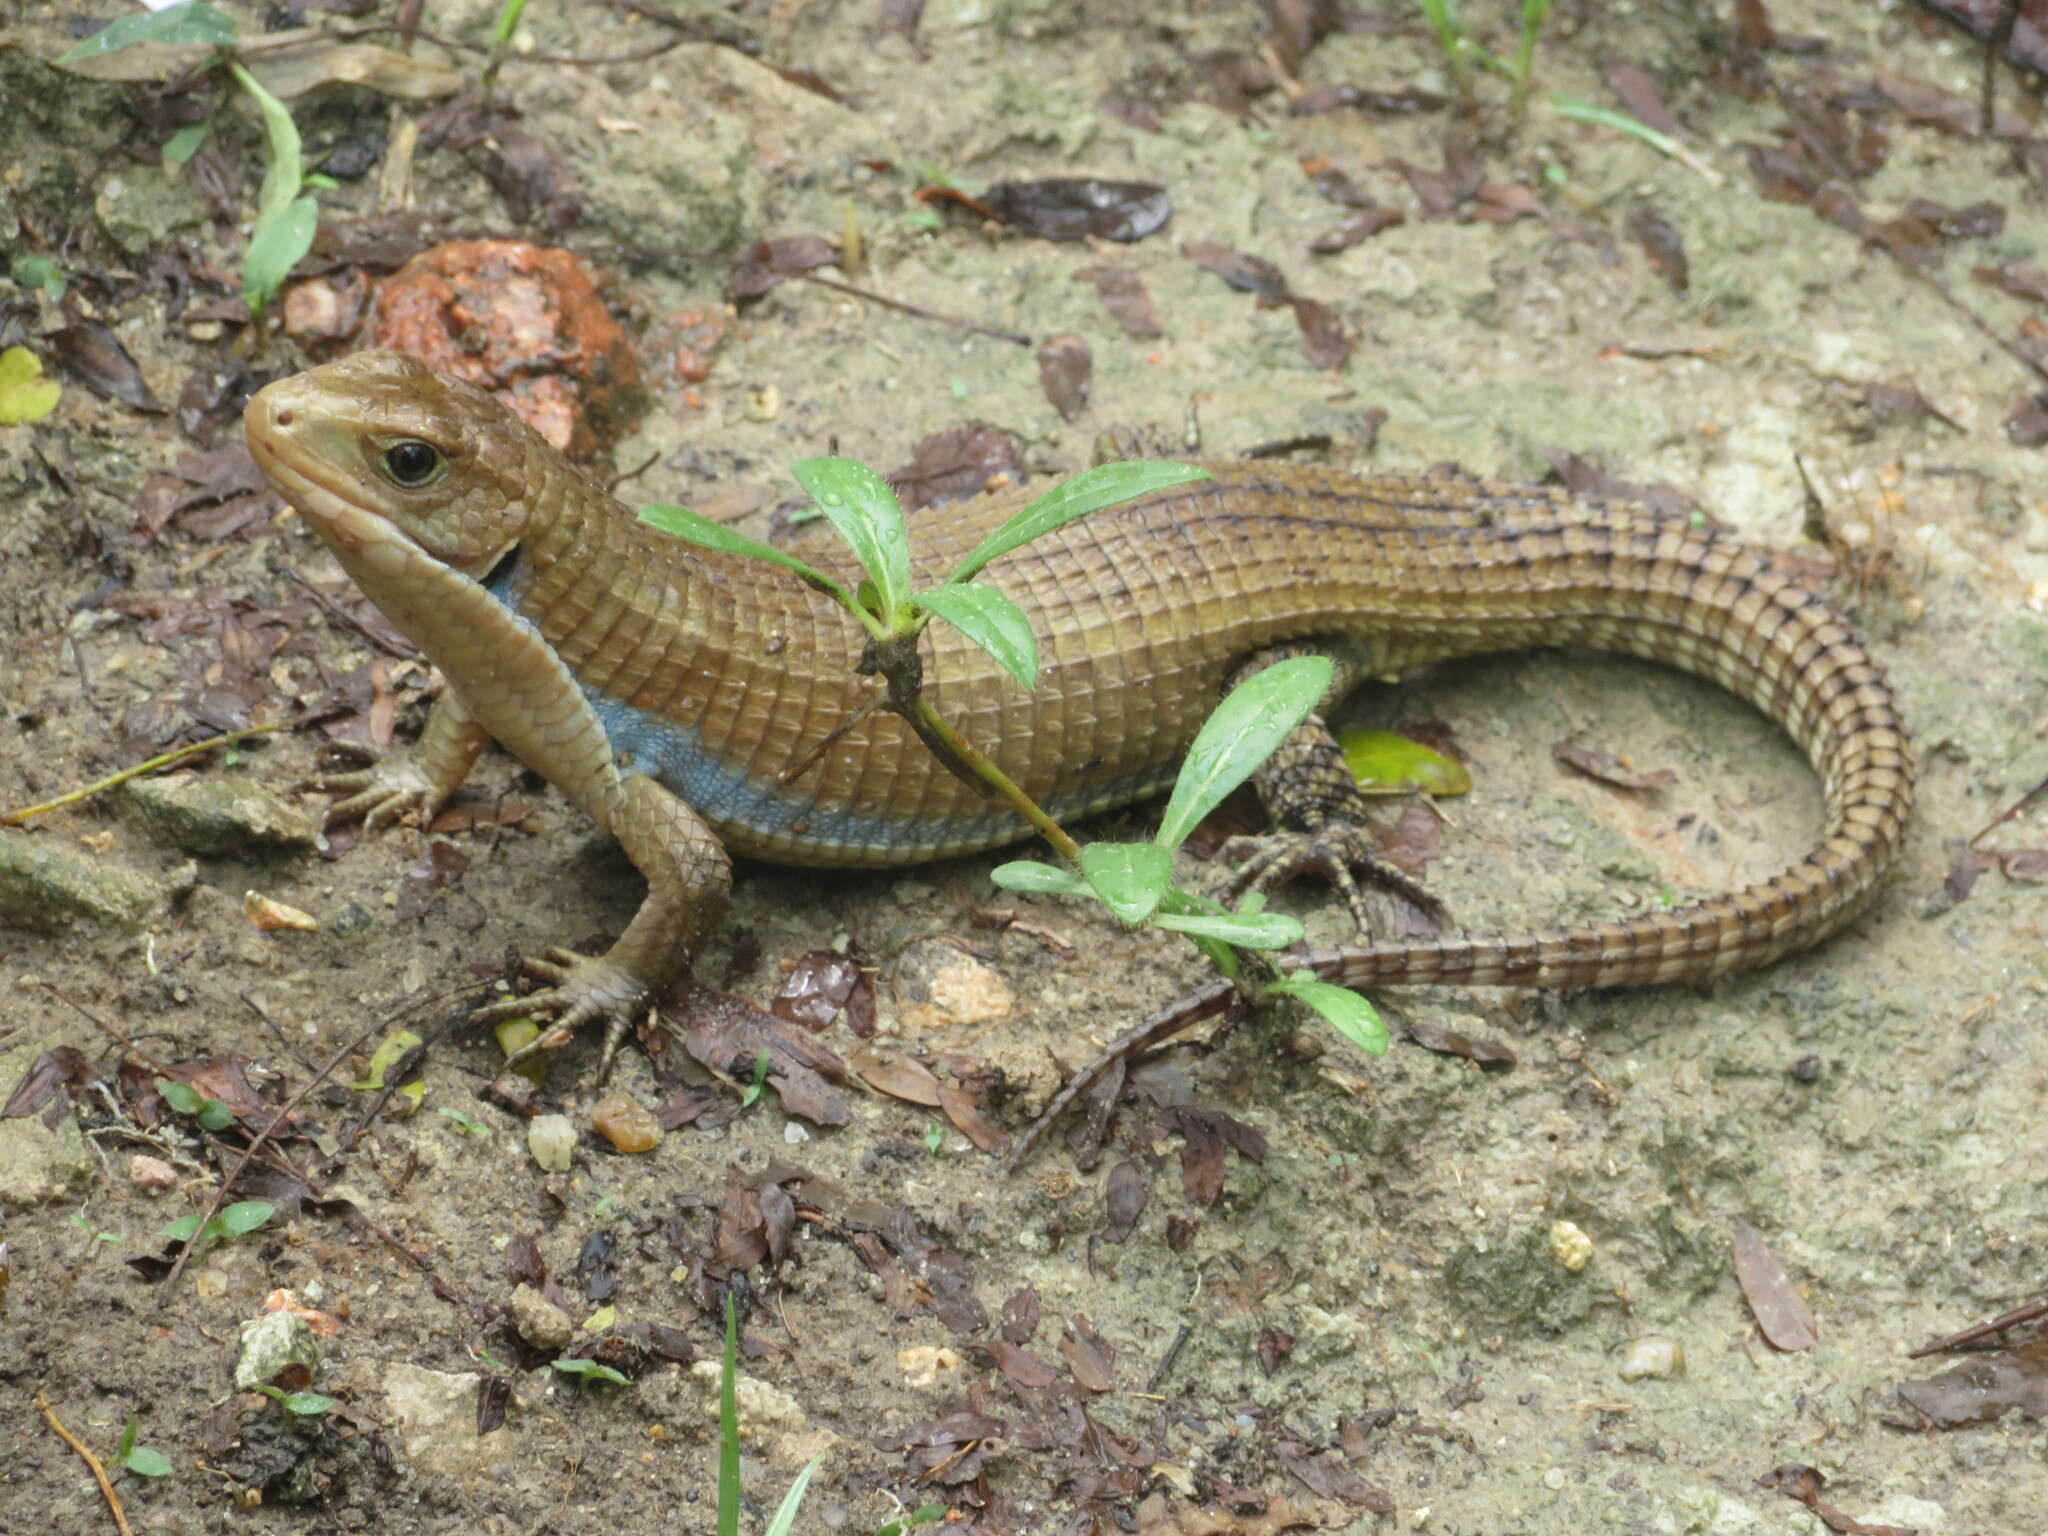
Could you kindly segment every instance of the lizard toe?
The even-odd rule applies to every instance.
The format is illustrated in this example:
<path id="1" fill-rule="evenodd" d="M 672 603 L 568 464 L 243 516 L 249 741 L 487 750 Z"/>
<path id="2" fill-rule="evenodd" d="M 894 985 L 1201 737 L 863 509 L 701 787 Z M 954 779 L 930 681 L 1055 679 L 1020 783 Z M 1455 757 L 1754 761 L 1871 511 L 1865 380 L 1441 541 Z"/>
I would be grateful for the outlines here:
<path id="1" fill-rule="evenodd" d="M 1333 821 L 1313 830 L 1287 830 L 1229 839 L 1219 856 L 1237 866 L 1224 882 L 1223 889 L 1232 899 L 1254 889 L 1264 894 L 1306 874 L 1320 875 L 1338 890 L 1361 934 L 1371 935 L 1377 926 L 1361 883 L 1402 900 L 1433 918 L 1442 918 L 1445 909 L 1438 897 L 1376 853 L 1368 827 L 1354 821 Z"/>

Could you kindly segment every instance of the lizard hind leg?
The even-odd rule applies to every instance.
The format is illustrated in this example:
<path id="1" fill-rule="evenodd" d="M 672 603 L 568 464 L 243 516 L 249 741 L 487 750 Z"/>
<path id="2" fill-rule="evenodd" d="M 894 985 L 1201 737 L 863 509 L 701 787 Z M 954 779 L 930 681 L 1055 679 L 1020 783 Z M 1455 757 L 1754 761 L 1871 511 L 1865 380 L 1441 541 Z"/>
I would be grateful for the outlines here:
<path id="1" fill-rule="evenodd" d="M 1219 852 L 1222 859 L 1235 867 L 1223 887 L 1233 897 L 1249 890 L 1265 892 L 1305 874 L 1320 874 L 1338 890 L 1362 934 L 1377 929 L 1365 889 L 1374 888 L 1437 919 L 1445 914 L 1438 898 L 1377 853 L 1371 802 L 1359 790 L 1323 715 L 1354 687 L 1369 667 L 1368 657 L 1356 647 L 1300 644 L 1271 648 L 1250 658 L 1233 673 L 1227 686 L 1234 687 L 1275 661 L 1304 654 L 1329 654 L 1337 666 L 1332 685 L 1318 709 L 1284 739 L 1280 747 L 1253 776 L 1253 784 L 1274 826 L 1266 834 L 1232 837 Z"/>

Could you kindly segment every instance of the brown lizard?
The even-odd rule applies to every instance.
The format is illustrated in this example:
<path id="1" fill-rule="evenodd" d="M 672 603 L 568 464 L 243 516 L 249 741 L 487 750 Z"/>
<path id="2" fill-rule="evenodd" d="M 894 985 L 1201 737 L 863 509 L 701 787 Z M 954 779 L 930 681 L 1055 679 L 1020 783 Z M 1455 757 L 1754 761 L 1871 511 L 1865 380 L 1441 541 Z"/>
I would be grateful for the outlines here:
<path id="1" fill-rule="evenodd" d="M 1587 927 L 1313 949 L 1301 958 L 1322 977 L 1355 986 L 1425 983 L 1582 987 L 1707 979 L 1809 946 L 1848 920 L 1897 850 L 1914 796 L 1909 738 L 1882 672 L 1832 606 L 1754 553 L 1675 514 L 1446 474 L 1353 476 L 1325 468 L 1217 463 L 1211 476 L 1097 513 L 999 560 L 984 573 L 1031 617 L 1044 657 L 1039 687 L 1028 692 L 953 630 L 934 625 L 925 637 L 928 692 L 940 712 L 1058 819 L 1085 816 L 1158 793 L 1227 683 L 1280 655 L 1321 648 L 1339 662 L 1328 705 L 1358 682 L 1450 658 L 1529 646 L 1582 645 L 1671 664 L 1737 692 L 1787 729 L 1821 776 L 1827 809 L 1820 840 L 1770 880 L 1684 907 Z M 246 409 L 247 436 L 258 463 L 378 607 L 443 671 L 448 683 L 416 750 L 335 782 L 353 793 L 334 809 L 375 823 L 411 808 L 429 814 L 459 786 L 486 740 L 495 737 L 616 837 L 648 881 L 648 896 L 616 944 L 596 959 L 557 949 L 526 963 L 546 990 L 482 1010 L 486 1020 L 533 1012 L 555 1020 L 538 1045 L 558 1046 L 583 1022 L 608 1021 L 608 1044 L 675 979 L 727 904 L 732 853 L 806 866 L 896 866 L 998 846 L 1030 835 L 1015 813 L 962 785 L 889 713 L 852 721 L 877 686 L 856 673 L 865 636 L 841 608 L 778 568 L 697 548 L 652 529 L 490 397 L 395 353 L 367 352 L 270 385 Z M 1326 871 L 1362 913 L 1351 872 L 1425 900 L 1371 855 L 1357 791 L 1320 716 L 1312 716 L 1254 781 L 1280 830 L 1248 877 L 1261 885 L 1310 866 Z M 919 575 L 939 576 L 1029 495 L 1009 490 L 946 507 L 915 526 Z M 1232 991 L 1219 981 L 1129 1031 L 1112 1050 L 1156 1039 L 1228 1007 Z M 799 780 L 781 774 L 838 732 Z"/>

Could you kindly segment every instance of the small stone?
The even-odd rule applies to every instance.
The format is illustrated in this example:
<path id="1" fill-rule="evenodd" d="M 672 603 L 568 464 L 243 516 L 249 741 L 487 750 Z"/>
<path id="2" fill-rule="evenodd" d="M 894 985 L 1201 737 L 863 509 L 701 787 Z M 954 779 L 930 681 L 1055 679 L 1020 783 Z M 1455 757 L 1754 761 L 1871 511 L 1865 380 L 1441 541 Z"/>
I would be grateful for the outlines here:
<path id="1" fill-rule="evenodd" d="M 177 1183 L 177 1174 L 170 1164 L 159 1158 L 143 1154 L 137 1154 L 131 1157 L 128 1170 L 131 1182 L 141 1188 L 160 1191 L 174 1188 Z"/>
<path id="2" fill-rule="evenodd" d="M 952 1349 L 944 1346 L 909 1346 L 899 1350 L 897 1357 L 907 1387 L 923 1390 L 938 1385 L 941 1381 L 958 1375 L 965 1363 L 962 1356 Z"/>
<path id="3" fill-rule="evenodd" d="M 911 944 L 900 956 L 892 982 L 900 1024 L 909 1031 L 988 1023 L 1010 1018 L 1015 996 L 1000 974 L 951 940 L 935 939 Z"/>
<path id="4" fill-rule="evenodd" d="M 529 1124 L 527 1138 L 529 1150 L 537 1164 L 547 1173 L 566 1173 L 571 1166 L 576 1143 L 576 1131 L 567 1116 L 558 1114 L 536 1116 Z"/>
<path id="5" fill-rule="evenodd" d="M 639 1154 L 651 1151 L 661 1142 L 663 1131 L 654 1114 L 628 1095 L 619 1093 L 607 1096 L 594 1107 L 590 1116 L 593 1129 L 620 1153 Z"/>
<path id="6" fill-rule="evenodd" d="M 1682 1345 L 1668 1337 L 1652 1335 L 1629 1341 L 1618 1367 L 1618 1373 L 1625 1382 L 1647 1378 L 1663 1379 L 1684 1375 L 1685 1359 Z"/>
<path id="7" fill-rule="evenodd" d="M 243 899 L 243 914 L 259 931 L 272 932 L 281 930 L 314 931 L 319 927 L 317 919 L 300 909 L 264 896 L 252 890 L 247 890 Z"/>
<path id="8" fill-rule="evenodd" d="M 794 1120 L 787 1120 L 784 1126 L 783 1135 L 785 1142 L 791 1145 L 799 1145 L 811 1139 L 810 1133 L 801 1125 Z"/>
<path id="9" fill-rule="evenodd" d="M 240 1348 L 234 1371 L 235 1389 L 245 1391 L 276 1383 L 279 1376 L 295 1367 L 303 1372 L 302 1386 L 316 1378 L 320 1367 L 320 1352 L 313 1330 L 305 1319 L 289 1311 L 273 1311 L 240 1325 Z"/>
<path id="10" fill-rule="evenodd" d="M 1579 1227 L 1570 1221 L 1560 1220 L 1553 1223 L 1550 1229 L 1551 1250 L 1558 1263 L 1569 1272 L 1576 1273 L 1584 1270 L 1593 1257 L 1595 1249 L 1592 1239 Z"/>
<path id="11" fill-rule="evenodd" d="M 529 1285 L 522 1283 L 516 1287 L 511 1300 L 511 1313 L 516 1331 L 527 1342 L 544 1351 L 558 1351 L 566 1347 L 574 1335 L 575 1325 L 570 1315 Z"/>
<path id="12" fill-rule="evenodd" d="M 238 776 L 208 776 L 186 772 L 130 781 L 121 791 L 122 804 L 154 835 L 193 855 L 212 856 L 264 850 L 286 851 L 307 850 L 315 847 L 319 828 L 307 811 L 252 779 Z"/>
<path id="13" fill-rule="evenodd" d="M 1545 1487 L 1554 1491 L 1563 1489 L 1567 1484 L 1569 1477 L 1565 1469 L 1561 1467 L 1553 1467 L 1546 1470 L 1543 1476 L 1543 1482 Z"/>
<path id="14" fill-rule="evenodd" d="M 168 894 L 168 887 L 113 862 L 74 852 L 53 838 L 20 831 L 0 830 L 0 927 L 14 926 L 42 932 L 58 932 L 80 919 L 118 928 L 136 928 L 155 901 Z"/>
<path id="15" fill-rule="evenodd" d="M 415 1471 L 461 1480 L 480 1478 L 505 1461 L 530 1452 L 530 1443 L 520 1435 L 502 1430 L 480 1435 L 476 1426 L 478 1394 L 483 1380 L 478 1373 L 442 1373 L 408 1363 L 387 1365 L 382 1383 L 385 1399 L 400 1445 Z"/>
<path id="16" fill-rule="evenodd" d="M 781 399 L 779 388 L 771 383 L 746 391 L 743 410 L 747 419 L 758 422 L 772 422 L 781 412 Z"/>
<path id="17" fill-rule="evenodd" d="M 733 1383 L 739 1430 L 744 1438 L 759 1441 L 773 1434 L 800 1431 L 808 1427 L 808 1416 L 792 1396 L 776 1386 L 744 1373 L 737 1373 Z M 688 1368 L 699 1386 L 706 1418 L 715 1426 L 720 1419 L 721 1363 L 702 1359 Z"/>

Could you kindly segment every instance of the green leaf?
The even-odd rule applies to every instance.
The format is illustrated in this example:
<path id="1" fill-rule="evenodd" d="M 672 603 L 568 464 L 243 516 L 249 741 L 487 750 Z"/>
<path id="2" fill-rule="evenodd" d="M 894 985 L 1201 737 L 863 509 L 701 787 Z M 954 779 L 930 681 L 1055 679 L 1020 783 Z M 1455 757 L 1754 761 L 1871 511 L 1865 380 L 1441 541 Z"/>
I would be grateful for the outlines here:
<path id="1" fill-rule="evenodd" d="M 788 1536 L 800 1507 L 808 1484 L 820 1462 L 815 1458 L 802 1469 L 793 1482 L 764 1532 L 764 1536 Z"/>
<path id="2" fill-rule="evenodd" d="M 755 1059 L 752 1079 L 741 1095 L 741 1105 L 742 1109 L 751 1107 L 763 1094 L 768 1074 L 773 1062 L 772 1053 L 763 1050 Z"/>
<path id="3" fill-rule="evenodd" d="M 586 1358 L 573 1357 L 555 1359 L 549 1364 L 558 1373 L 586 1380 L 603 1381 L 620 1385 L 629 1384 L 629 1378 L 613 1368 Z"/>
<path id="4" fill-rule="evenodd" d="M 188 1085 L 177 1081 L 159 1077 L 154 1084 L 158 1092 L 175 1112 L 188 1115 L 196 1114 L 204 1101 L 198 1093 Z"/>
<path id="5" fill-rule="evenodd" d="M 1261 670 L 1229 693 L 1200 729 L 1181 768 L 1155 841 L 1164 848 L 1177 848 L 1199 822 L 1276 750 L 1283 740 L 1313 710 L 1330 684 L 1334 669 L 1328 657 L 1312 655 L 1285 659 Z"/>
<path id="6" fill-rule="evenodd" d="M 199 1232 L 200 1220 L 197 1215 L 190 1215 L 173 1221 L 161 1229 L 160 1236 L 167 1241 L 183 1243 L 191 1240 Z"/>
<path id="7" fill-rule="evenodd" d="M 1305 932 L 1298 920 L 1278 913 L 1207 915 L 1161 911 L 1153 915 L 1153 926 L 1248 949 L 1279 950 L 1300 942 Z"/>
<path id="8" fill-rule="evenodd" d="M 1351 989 L 1320 980 L 1310 971 L 1303 968 L 1262 988 L 1261 996 L 1289 996 L 1304 1002 L 1340 1033 L 1370 1055 L 1383 1056 L 1388 1048 L 1388 1035 L 1384 1024 L 1373 1005 L 1364 997 Z"/>
<path id="9" fill-rule="evenodd" d="M 1068 870 L 1033 860 L 1017 860 L 1000 865 L 990 873 L 993 883 L 1004 889 L 1029 893 L 1085 896 L 1090 894 L 1090 887 L 1083 879 Z"/>
<path id="10" fill-rule="evenodd" d="M 318 225 L 318 207 L 313 197 L 303 196 L 288 205 L 276 218 L 260 219 L 252 231 L 243 271 L 243 295 L 252 311 L 261 312 L 276 293 L 293 268 L 310 248 Z"/>
<path id="11" fill-rule="evenodd" d="M 1091 843 L 1080 850 L 1080 867 L 1094 893 L 1121 922 L 1137 926 L 1153 915 L 1172 880 L 1172 851 L 1155 843 Z"/>
<path id="12" fill-rule="evenodd" d="M 650 504 L 639 509 L 638 518 L 642 523 L 697 545 L 719 552 L 761 560 L 790 571 L 815 589 L 828 593 L 849 610 L 857 608 L 852 595 L 838 582 L 798 558 L 713 521 L 690 509 L 666 504 Z"/>
<path id="13" fill-rule="evenodd" d="M 741 1452 L 736 1403 L 736 1385 L 737 1328 L 735 1302 L 728 1290 L 724 1297 L 725 1331 L 720 1383 L 718 1496 L 715 1529 L 716 1536 L 738 1536 L 741 1489 Z"/>
<path id="14" fill-rule="evenodd" d="M 318 1393 L 301 1391 L 285 1394 L 280 1400 L 287 1412 L 295 1417 L 308 1417 L 324 1415 L 336 1407 L 337 1401 L 334 1397 Z"/>
<path id="15" fill-rule="evenodd" d="M 1200 467 L 1164 461 L 1126 461 L 1097 466 L 1058 485 L 1015 514 L 987 536 L 950 574 L 948 584 L 965 581 L 1002 555 L 1094 511 L 1176 485 L 1210 478 L 1210 472 Z"/>
<path id="16" fill-rule="evenodd" d="M 210 119 L 186 125 L 175 131 L 162 147 L 161 158 L 166 171 L 174 172 L 186 164 L 199 149 L 210 134 L 212 123 Z"/>
<path id="17" fill-rule="evenodd" d="M 1420 791 L 1435 795 L 1455 795 L 1469 792 L 1472 780 L 1464 764 L 1419 743 L 1387 731 L 1356 730 L 1342 733 L 1338 738 L 1348 767 L 1360 790 L 1368 794 L 1390 794 Z"/>
<path id="18" fill-rule="evenodd" d="M 118 1463 L 133 1475 L 149 1478 L 169 1477 L 173 1470 L 172 1465 L 162 1453 L 150 1447 L 136 1447 L 123 1451 L 117 1458 Z"/>
<path id="19" fill-rule="evenodd" d="M 203 1103 L 196 1118 L 201 1128 L 216 1133 L 226 1130 L 235 1123 L 235 1116 L 223 1102 L 208 1098 Z"/>
<path id="20" fill-rule="evenodd" d="M 29 253 L 15 257 L 9 267 L 9 277 L 23 288 L 40 288 L 52 302 L 62 300 L 68 283 L 63 270 L 53 258 L 44 253 Z"/>
<path id="21" fill-rule="evenodd" d="M 899 501 L 885 481 L 868 466 L 846 458 L 821 457 L 802 460 L 791 466 L 791 473 L 842 537 L 877 587 L 877 616 L 887 628 L 898 628 L 906 615 L 911 583 L 908 531 Z"/>
<path id="22" fill-rule="evenodd" d="M 278 220 L 301 194 L 303 150 L 300 134 L 288 108 L 239 63 L 230 61 L 229 72 L 257 106 L 264 125 L 266 137 L 265 176 L 259 193 L 257 217 L 258 227 Z"/>
<path id="23" fill-rule="evenodd" d="M 239 1236 L 259 1228 L 269 1221 L 276 1211 L 275 1203 L 261 1200 L 249 1200 L 229 1204 L 220 1211 L 217 1219 L 228 1236 Z"/>
<path id="24" fill-rule="evenodd" d="M 139 1429 L 139 1417 L 132 1412 L 127 1420 L 122 1434 L 117 1444 L 115 1455 L 117 1461 L 124 1460 L 133 1448 L 137 1440 Z"/>
<path id="25" fill-rule="evenodd" d="M 387 1072 L 405 1056 L 423 1043 L 421 1036 L 410 1030 L 401 1028 L 392 1031 L 384 1037 L 373 1054 L 364 1077 L 349 1084 L 352 1091 L 377 1091 L 385 1086 Z"/>
<path id="26" fill-rule="evenodd" d="M 120 17 L 99 32 L 70 49 L 56 61 L 60 66 L 105 55 L 144 42 L 171 44 L 204 43 L 217 48 L 231 47 L 237 39 L 237 25 L 233 18 L 196 0 L 185 1 L 158 11 Z"/>
<path id="27" fill-rule="evenodd" d="M 0 426 L 11 426 L 36 422 L 48 416 L 58 402 L 61 387 L 54 381 L 42 378 L 42 365 L 39 359 L 25 347 L 13 346 L 0 353 Z"/>
<path id="28" fill-rule="evenodd" d="M 947 1511 L 945 1506 L 937 1504 L 927 1504 L 877 1528 L 873 1536 L 902 1536 L 919 1526 L 941 1522 L 945 1519 Z"/>
<path id="29" fill-rule="evenodd" d="M 997 660 L 1025 689 L 1035 687 L 1038 673 L 1038 652 L 1035 634 L 1025 613 L 993 585 L 982 583 L 947 584 L 912 595 L 912 603 L 931 612 L 953 626 Z"/>

